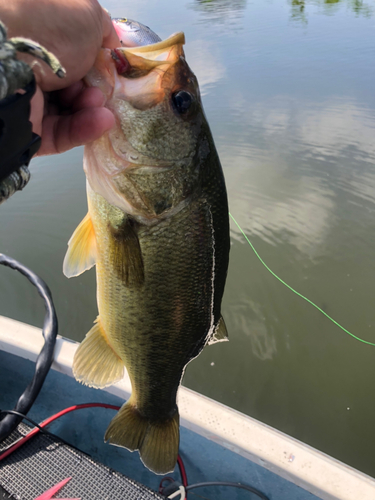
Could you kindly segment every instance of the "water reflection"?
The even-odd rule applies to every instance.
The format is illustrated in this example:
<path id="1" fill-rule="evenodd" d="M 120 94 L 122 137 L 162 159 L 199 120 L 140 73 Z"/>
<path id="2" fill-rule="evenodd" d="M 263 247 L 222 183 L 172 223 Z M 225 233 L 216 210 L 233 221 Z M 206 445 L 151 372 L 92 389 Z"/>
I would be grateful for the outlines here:
<path id="1" fill-rule="evenodd" d="M 222 61 L 217 47 L 213 43 L 200 39 L 190 42 L 185 49 L 186 55 L 189 65 L 197 77 L 198 78 L 201 95 L 204 96 L 212 86 L 214 86 L 219 80 L 223 78 L 226 72 L 226 69 Z"/>
<path id="2" fill-rule="evenodd" d="M 200 12 L 204 17 L 205 21 L 223 24 L 223 23 L 231 25 L 239 18 L 243 16 L 243 13 L 246 7 L 246 0 L 194 0 L 196 1 L 190 5 L 193 9 Z"/>
<path id="3" fill-rule="evenodd" d="M 259 103 L 255 106 L 248 105 L 243 111 L 242 121 L 246 123 L 241 134 L 237 133 L 221 154 L 224 165 L 231 165 L 230 175 L 227 179 L 231 209 L 234 215 L 239 214 L 239 222 L 250 235 L 256 235 L 272 245 L 287 242 L 311 257 L 324 253 L 326 241 L 341 216 L 351 209 L 348 203 L 370 202 L 369 209 L 375 209 L 375 176 L 371 167 L 375 161 L 375 146 L 373 140 L 375 133 L 375 120 L 373 111 L 351 100 L 338 99 L 319 103 L 302 103 L 295 100 L 284 100 L 277 98 L 271 101 Z M 233 227 L 235 238 L 242 239 L 238 229 Z"/>
<path id="4" fill-rule="evenodd" d="M 374 12 L 374 8 L 362 0 L 291 0 L 290 3 L 292 8 L 291 17 L 294 20 L 304 23 L 308 22 L 306 7 L 313 6 L 322 7 L 325 15 L 335 15 L 341 6 L 345 6 L 354 12 L 357 16 L 361 15 L 369 18 Z"/>
<path id="5" fill-rule="evenodd" d="M 265 317 L 264 305 L 251 299 L 245 295 L 242 299 L 233 304 L 230 309 L 231 321 L 235 326 L 237 330 L 243 332 L 244 335 L 250 339 L 252 354 L 262 361 L 273 359 L 277 349 L 275 332 L 266 324 Z"/>

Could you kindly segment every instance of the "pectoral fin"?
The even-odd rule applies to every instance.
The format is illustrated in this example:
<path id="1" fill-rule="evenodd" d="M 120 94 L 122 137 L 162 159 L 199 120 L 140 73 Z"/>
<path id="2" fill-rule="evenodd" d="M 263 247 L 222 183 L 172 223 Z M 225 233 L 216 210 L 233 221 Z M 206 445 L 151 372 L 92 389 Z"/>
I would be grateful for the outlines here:
<path id="1" fill-rule="evenodd" d="M 214 344 L 218 342 L 228 341 L 228 334 L 224 320 L 222 316 L 221 317 L 216 328 L 214 333 L 210 339 L 209 338 L 208 344 L 210 345 Z"/>
<path id="2" fill-rule="evenodd" d="M 126 286 L 138 286 L 143 284 L 144 280 L 144 266 L 141 249 L 134 221 L 126 219 L 119 227 L 115 228 L 111 226 L 110 231 L 112 236 L 112 240 L 114 261 L 114 265 L 117 272 Z"/>
<path id="3" fill-rule="evenodd" d="M 95 233 L 90 215 L 88 213 L 78 226 L 74 232 L 68 243 L 68 249 L 64 259 L 63 268 L 63 272 L 68 278 L 80 275 L 80 274 L 94 266 L 96 262 L 97 250 Z"/>

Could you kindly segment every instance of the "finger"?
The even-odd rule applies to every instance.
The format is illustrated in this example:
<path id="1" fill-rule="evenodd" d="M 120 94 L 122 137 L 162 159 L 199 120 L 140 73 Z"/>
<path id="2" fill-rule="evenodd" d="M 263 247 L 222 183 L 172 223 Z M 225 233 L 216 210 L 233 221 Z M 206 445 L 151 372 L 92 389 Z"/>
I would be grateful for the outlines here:
<path id="1" fill-rule="evenodd" d="M 121 43 L 112 23 L 110 16 L 106 10 L 102 8 L 103 14 L 103 38 L 102 47 L 112 49 L 120 47 Z"/>
<path id="2" fill-rule="evenodd" d="M 86 108 L 91 108 L 100 107 L 104 105 L 106 99 L 103 93 L 100 89 L 95 87 L 90 87 L 92 88 L 87 88 L 82 91 L 77 97 L 73 103 L 72 107 L 73 113 Z"/>
<path id="3" fill-rule="evenodd" d="M 56 92 L 57 99 L 62 107 L 69 108 L 73 105 L 74 102 L 82 92 L 86 88 L 82 80 L 79 81 L 61 90 Z"/>
<path id="4" fill-rule="evenodd" d="M 41 135 L 44 109 L 44 96 L 38 84 L 35 93 L 31 100 L 30 118 L 29 119 L 32 124 L 32 129 L 35 134 Z"/>
<path id="5" fill-rule="evenodd" d="M 57 154 L 91 142 L 99 138 L 108 130 L 114 126 L 115 120 L 114 116 L 107 108 L 90 108 L 79 111 L 73 115 L 65 116 L 46 116 L 43 122 L 42 144 L 37 156 L 51 154 Z"/>
<path id="6" fill-rule="evenodd" d="M 95 87 L 87 88 L 74 84 L 69 89 L 65 89 L 60 92 L 47 93 L 47 115 L 66 115 L 74 113 L 82 109 L 100 107 L 104 105 L 105 101 L 105 97 L 103 93 L 100 89 Z"/>

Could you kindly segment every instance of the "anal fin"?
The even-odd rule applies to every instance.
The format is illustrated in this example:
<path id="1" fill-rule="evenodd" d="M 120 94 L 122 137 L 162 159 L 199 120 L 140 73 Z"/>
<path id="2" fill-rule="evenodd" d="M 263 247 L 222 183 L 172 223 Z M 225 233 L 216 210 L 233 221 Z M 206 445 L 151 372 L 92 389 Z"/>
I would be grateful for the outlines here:
<path id="1" fill-rule="evenodd" d="M 100 317 L 98 317 L 94 325 L 76 351 L 73 362 L 73 373 L 77 381 L 81 382 L 86 385 L 97 388 L 102 388 L 112 384 L 122 379 L 124 374 L 124 364 L 120 357 L 116 354 L 108 343 L 100 322 Z"/>
<path id="2" fill-rule="evenodd" d="M 63 272 L 68 278 L 80 275 L 81 274 L 95 265 L 96 261 L 97 251 L 95 233 L 90 215 L 88 213 L 77 227 L 68 243 L 68 249 L 64 259 L 63 268 Z"/>

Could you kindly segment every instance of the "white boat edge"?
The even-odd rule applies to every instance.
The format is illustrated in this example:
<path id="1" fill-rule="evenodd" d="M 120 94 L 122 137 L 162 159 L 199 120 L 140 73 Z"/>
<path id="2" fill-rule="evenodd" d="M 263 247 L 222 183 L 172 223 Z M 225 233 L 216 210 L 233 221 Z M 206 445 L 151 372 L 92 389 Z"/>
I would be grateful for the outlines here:
<path id="1" fill-rule="evenodd" d="M 181 419 L 181 425 L 214 442 L 248 459 L 312 493 L 323 500 L 375 500 L 375 480 L 369 476 L 255 419 L 184 387 L 179 387 L 178 402 Z M 31 360 L 35 361 L 44 343 L 41 329 L 20 322 L 0 315 L 0 350 Z M 52 369 L 72 377 L 72 361 L 78 343 L 62 337 L 58 335 Z M 125 399 L 130 396 L 131 386 L 127 373 L 122 381 L 103 390 Z"/>

